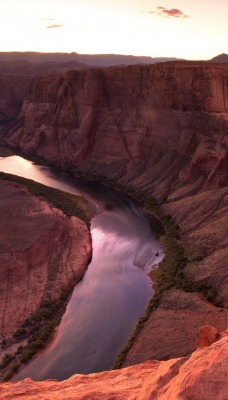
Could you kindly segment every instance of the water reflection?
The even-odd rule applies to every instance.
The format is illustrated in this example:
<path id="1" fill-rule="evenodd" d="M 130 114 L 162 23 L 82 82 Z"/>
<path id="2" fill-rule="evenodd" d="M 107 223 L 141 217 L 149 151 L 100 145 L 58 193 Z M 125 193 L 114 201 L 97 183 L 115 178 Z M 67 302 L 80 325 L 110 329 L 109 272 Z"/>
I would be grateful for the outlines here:
<path id="1" fill-rule="evenodd" d="M 71 193 L 76 194 L 80 193 L 76 187 L 72 187 L 72 185 L 67 183 L 62 180 L 58 180 L 51 169 L 49 167 L 36 165 L 30 161 L 18 156 L 12 156 L 8 157 L 0 157 L 0 170 L 3 172 L 12 174 L 34 180 L 35 181 L 54 188 Z"/>
<path id="2" fill-rule="evenodd" d="M 49 378 L 65 379 L 75 373 L 86 373 L 102 371 L 111 367 L 117 355 L 127 340 L 139 316 L 142 315 L 152 294 L 151 282 L 145 272 L 161 260 L 162 256 L 159 244 L 148 220 L 137 208 L 133 201 L 113 190 L 106 188 L 100 184 L 71 178 L 65 174 L 57 175 L 54 170 L 47 167 L 41 167 L 15 156 L 6 158 L 0 160 L 0 170 L 23 176 L 53 187 L 76 194 L 80 193 L 97 204 L 100 211 L 92 220 L 91 231 L 93 243 L 93 255 L 92 260 L 83 279 L 76 287 L 63 317 L 54 341 L 48 348 L 16 375 L 15 380 L 22 379 L 29 376 L 36 380 L 41 380 Z M 155 256 L 158 250 L 159 257 Z"/>

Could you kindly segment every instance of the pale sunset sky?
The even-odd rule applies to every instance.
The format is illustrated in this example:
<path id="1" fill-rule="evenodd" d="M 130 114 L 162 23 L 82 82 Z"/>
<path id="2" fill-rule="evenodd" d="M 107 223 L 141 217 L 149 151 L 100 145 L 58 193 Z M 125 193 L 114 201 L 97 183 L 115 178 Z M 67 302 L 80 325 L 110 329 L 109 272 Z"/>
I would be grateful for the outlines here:
<path id="1" fill-rule="evenodd" d="M 0 30 L 1 36 L 0 51 L 30 51 L 53 52 L 106 53 L 144 55 L 155 57 L 177 57 L 189 59 L 209 59 L 223 52 L 228 53 L 228 0 L 0 0 Z"/>

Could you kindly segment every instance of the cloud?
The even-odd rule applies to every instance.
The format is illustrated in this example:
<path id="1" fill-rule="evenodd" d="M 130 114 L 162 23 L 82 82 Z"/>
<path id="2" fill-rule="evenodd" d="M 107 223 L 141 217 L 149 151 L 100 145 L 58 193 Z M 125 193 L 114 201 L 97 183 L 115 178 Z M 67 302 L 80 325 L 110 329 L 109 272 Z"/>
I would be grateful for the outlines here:
<path id="1" fill-rule="evenodd" d="M 58 28 L 64 26 L 64 24 L 52 24 L 54 25 L 49 25 L 45 28 L 51 29 L 52 28 Z"/>
<path id="2" fill-rule="evenodd" d="M 53 21 L 56 19 L 54 18 L 39 18 L 43 20 Z"/>
<path id="3" fill-rule="evenodd" d="M 182 19 L 183 18 L 189 18 L 189 16 L 183 13 L 181 10 L 177 9 L 168 9 L 164 7 L 160 6 L 159 6 L 153 11 L 147 11 L 148 14 L 156 14 L 160 16 L 166 17 L 170 18 L 169 17 Z"/>

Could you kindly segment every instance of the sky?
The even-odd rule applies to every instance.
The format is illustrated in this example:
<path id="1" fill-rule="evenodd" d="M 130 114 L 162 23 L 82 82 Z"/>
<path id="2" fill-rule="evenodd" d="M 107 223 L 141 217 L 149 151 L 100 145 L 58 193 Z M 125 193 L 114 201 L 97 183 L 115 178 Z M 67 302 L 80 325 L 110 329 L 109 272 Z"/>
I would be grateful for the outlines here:
<path id="1" fill-rule="evenodd" d="M 190 59 L 209 59 L 221 53 L 228 53 L 228 0 L 0 0 L 0 51 L 30 51 L 53 52 L 74 52 L 92 54 L 105 54 L 105 53 L 142 55 L 156 57 L 174 57 Z"/>

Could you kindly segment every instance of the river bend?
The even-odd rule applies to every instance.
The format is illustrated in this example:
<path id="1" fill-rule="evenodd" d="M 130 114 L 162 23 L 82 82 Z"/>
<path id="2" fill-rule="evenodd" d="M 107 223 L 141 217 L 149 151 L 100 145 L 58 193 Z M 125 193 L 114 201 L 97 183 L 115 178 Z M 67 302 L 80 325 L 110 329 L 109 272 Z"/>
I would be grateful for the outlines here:
<path id="1" fill-rule="evenodd" d="M 48 167 L 40 166 L 18 156 L 0 157 L 0 171 L 22 176 L 61 190 L 84 196 L 95 205 L 97 211 L 91 223 L 91 230 L 93 251 L 92 260 L 84 277 L 74 290 L 61 321 L 54 339 L 51 344 L 15 376 L 13 380 L 19 380 L 30 377 L 36 380 L 55 378 L 61 380 L 65 379 L 75 373 L 90 373 L 102 371 L 111 368 L 118 354 L 130 336 L 138 319 L 144 312 L 149 300 L 152 296 L 153 292 L 150 280 L 146 273 L 162 260 L 162 251 L 154 233 L 152 224 L 148 216 L 138 209 L 134 201 L 118 192 L 99 183 L 71 177 L 64 173 L 59 173 Z"/>

